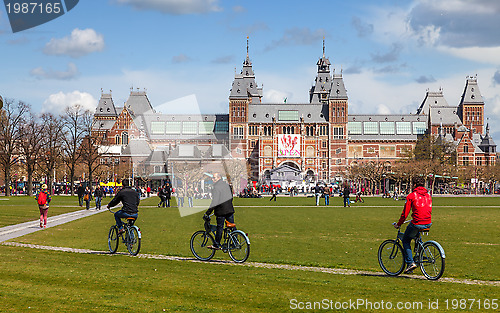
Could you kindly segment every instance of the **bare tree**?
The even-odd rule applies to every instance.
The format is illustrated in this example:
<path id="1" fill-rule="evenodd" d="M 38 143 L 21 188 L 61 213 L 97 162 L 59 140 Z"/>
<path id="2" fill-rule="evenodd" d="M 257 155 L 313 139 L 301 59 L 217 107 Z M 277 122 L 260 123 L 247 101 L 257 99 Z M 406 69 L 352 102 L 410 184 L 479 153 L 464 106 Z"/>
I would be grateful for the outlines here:
<path id="1" fill-rule="evenodd" d="M 4 106 L 2 110 L 0 110 L 0 163 L 3 167 L 5 186 L 5 192 L 6 196 L 10 196 L 11 173 L 13 165 L 17 162 L 17 158 L 19 151 L 19 142 L 21 138 L 20 126 L 22 125 L 25 115 L 29 108 L 24 102 L 20 101 L 14 104 L 14 100 L 5 100 Z"/>
<path id="2" fill-rule="evenodd" d="M 27 174 L 27 192 L 28 196 L 33 196 L 33 177 L 37 164 L 40 159 L 40 151 L 41 151 L 44 134 L 44 126 L 36 120 L 35 115 L 29 110 L 26 120 L 20 127 L 21 140 L 19 142 L 19 153 L 23 156 Z"/>
<path id="3" fill-rule="evenodd" d="M 61 161 L 64 132 L 63 125 L 61 118 L 48 113 L 44 113 L 42 118 L 45 129 L 43 136 L 41 155 L 41 163 L 43 164 L 42 169 L 44 172 L 49 191 L 52 191 L 53 179 L 54 172 L 57 166 Z"/>
<path id="4" fill-rule="evenodd" d="M 76 167 L 80 160 L 82 151 L 80 148 L 83 142 L 85 135 L 85 124 L 84 126 L 85 115 L 88 114 L 88 110 L 84 110 L 80 104 L 76 104 L 66 108 L 63 117 L 63 124 L 65 132 L 65 136 L 63 138 L 63 143 L 62 147 L 63 151 L 63 160 L 69 170 L 70 181 L 71 187 L 73 187 L 75 176 Z M 75 194 L 73 188 L 71 188 L 71 195 Z"/>
<path id="5" fill-rule="evenodd" d="M 189 186 L 195 186 L 202 180 L 204 175 L 202 170 L 200 170 L 201 166 L 198 162 L 196 163 L 189 163 L 186 161 L 178 161 L 173 163 L 173 170 L 175 174 L 175 178 L 181 180 L 183 189 L 187 190 Z"/>
<path id="6" fill-rule="evenodd" d="M 82 117 L 83 136 L 84 136 L 82 143 L 80 147 L 81 159 L 86 169 L 86 173 L 88 174 L 88 182 L 91 184 L 93 180 L 94 173 L 97 171 L 100 166 L 99 160 L 103 154 L 102 148 L 103 148 L 104 141 L 103 137 L 98 135 L 99 134 L 95 126 L 98 121 L 95 121 L 91 112 L 87 110 Z"/>

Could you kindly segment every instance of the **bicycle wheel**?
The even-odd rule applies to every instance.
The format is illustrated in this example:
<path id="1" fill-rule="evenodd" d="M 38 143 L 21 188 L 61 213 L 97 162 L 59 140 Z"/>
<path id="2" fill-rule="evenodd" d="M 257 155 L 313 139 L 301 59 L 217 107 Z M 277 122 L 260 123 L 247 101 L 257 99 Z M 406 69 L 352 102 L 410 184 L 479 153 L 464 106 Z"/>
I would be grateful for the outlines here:
<path id="1" fill-rule="evenodd" d="M 248 258 L 250 253 L 250 244 L 247 239 L 242 232 L 238 231 L 233 231 L 235 232 L 230 233 L 228 239 L 228 252 L 230 257 L 234 262 L 241 263 L 245 262 Z"/>
<path id="2" fill-rule="evenodd" d="M 130 254 L 134 256 L 138 254 L 140 250 L 141 244 L 141 240 L 139 232 L 137 228 L 138 227 L 128 227 L 127 230 L 126 241 L 127 239 L 126 245 L 128 250 Z"/>
<path id="3" fill-rule="evenodd" d="M 430 280 L 436 280 L 440 278 L 444 272 L 445 266 L 445 259 L 442 254 L 439 246 L 434 242 L 427 242 L 423 244 L 423 248 L 419 254 L 420 268 L 425 277 Z"/>
<path id="4" fill-rule="evenodd" d="M 116 226 L 114 225 L 115 226 L 111 226 L 109 231 L 108 238 L 108 246 L 110 253 L 114 254 L 117 250 L 119 242 L 118 230 Z"/>
<path id="5" fill-rule="evenodd" d="M 378 252 L 378 260 L 381 267 L 383 271 L 387 274 L 391 276 L 396 276 L 402 273 L 405 264 L 404 259 L 403 250 L 401 246 L 397 241 L 393 240 L 385 240 L 380 246 Z"/>
<path id="6" fill-rule="evenodd" d="M 201 230 L 196 232 L 192 236 L 190 241 L 190 245 L 191 251 L 196 258 L 203 261 L 207 261 L 211 259 L 215 254 L 215 250 L 207 248 L 211 245 L 213 246 L 215 242 L 213 236 L 209 233 L 205 233 L 207 232 Z"/>

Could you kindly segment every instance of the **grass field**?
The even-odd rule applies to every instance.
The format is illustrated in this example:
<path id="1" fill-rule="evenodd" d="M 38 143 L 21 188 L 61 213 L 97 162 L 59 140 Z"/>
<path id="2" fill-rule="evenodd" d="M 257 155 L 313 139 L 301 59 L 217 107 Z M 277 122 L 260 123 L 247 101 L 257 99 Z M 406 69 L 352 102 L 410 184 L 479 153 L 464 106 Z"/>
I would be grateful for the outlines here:
<path id="1" fill-rule="evenodd" d="M 84 311 L 104 312 L 131 308 L 135 311 L 148 312 L 218 312 L 229 310 L 236 312 L 290 312 L 290 299 L 301 301 L 320 301 L 327 298 L 336 301 L 363 299 L 371 301 L 405 301 L 422 302 L 424 310 L 430 300 L 440 300 L 440 311 L 446 308 L 444 302 L 448 298 L 450 310 L 452 299 L 485 299 L 498 298 L 500 286 L 478 286 L 410 279 L 373 276 L 349 276 L 275 269 L 268 269 L 134 258 L 123 255 L 86 255 L 4 246 L 0 246 L 0 311 L 25 311 L 29 307 L 43 311 L 46 305 L 63 312 Z M 366 198 L 365 204 L 354 204 L 349 208 L 341 207 L 341 198 L 332 199 L 330 207 L 315 207 L 313 199 L 280 197 L 276 203 L 263 199 L 235 199 L 237 226 L 249 233 L 252 249 L 249 261 L 365 270 L 380 272 L 376 256 L 379 244 L 385 239 L 395 237 L 396 232 L 390 224 L 398 218 L 404 202 L 378 198 Z M 433 225 L 429 238 L 440 242 L 446 251 L 446 270 L 444 276 L 461 279 L 500 280 L 499 252 L 500 240 L 500 198 L 444 198 L 434 197 Z M 202 228 L 201 213 L 181 218 L 176 208 L 156 209 L 156 197 L 142 202 L 138 222 L 143 235 L 142 253 L 184 256 L 191 257 L 189 238 L 194 231 Z M 111 214 L 105 212 L 93 216 L 12 240 L 16 242 L 107 251 L 107 232 L 114 219 Z M 0 201 L 0 216 L 2 225 L 11 224 L 5 220 L 14 215 L 21 222 L 36 205 L 15 204 L 16 198 L 8 201 Z M 59 198 L 55 198 L 49 214 L 55 214 Z M 61 197 L 61 204 L 65 201 L 76 203 L 75 198 Z M 215 258 L 229 260 L 228 256 L 219 252 Z M 473 311 L 482 311 L 476 304 L 472 306 Z M 119 251 L 125 252 L 125 247 L 120 246 Z M 71 209 L 61 205 L 60 210 Z"/>

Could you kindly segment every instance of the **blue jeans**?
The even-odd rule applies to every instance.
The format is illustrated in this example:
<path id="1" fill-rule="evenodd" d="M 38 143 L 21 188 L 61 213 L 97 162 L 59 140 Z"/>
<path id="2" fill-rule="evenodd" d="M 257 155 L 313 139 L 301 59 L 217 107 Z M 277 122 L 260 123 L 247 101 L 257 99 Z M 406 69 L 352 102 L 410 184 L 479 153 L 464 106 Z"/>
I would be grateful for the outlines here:
<path id="1" fill-rule="evenodd" d="M 321 193 L 316 193 L 316 204 L 318 207 L 319 203 L 321 197 Z"/>
<path id="2" fill-rule="evenodd" d="M 326 194 L 324 195 L 325 199 L 325 205 L 329 205 L 329 198 L 330 196 Z"/>
<path id="3" fill-rule="evenodd" d="M 423 229 L 431 227 L 432 223 L 423 225 L 414 225 L 411 221 L 407 227 L 402 240 L 405 259 L 405 264 L 410 264 L 414 262 L 412 257 L 411 240 L 416 238 L 418 233 L 420 229 Z"/>
<path id="4" fill-rule="evenodd" d="M 216 246 L 220 246 L 220 242 L 222 238 L 223 231 L 225 220 L 226 220 L 231 223 L 234 223 L 234 213 L 230 213 L 230 214 L 223 216 L 217 216 L 216 218 L 217 224 L 215 240 L 215 244 Z"/>
<path id="5" fill-rule="evenodd" d="M 193 207 L 193 197 L 188 197 L 188 205 L 189 207 Z"/>
<path id="6" fill-rule="evenodd" d="M 103 198 L 99 197 L 95 197 L 96 209 L 98 209 L 98 211 L 101 207 L 101 199 Z"/>
<path id="7" fill-rule="evenodd" d="M 344 198 L 344 207 L 345 207 L 347 206 L 345 205 L 350 206 L 350 198 L 348 197 L 346 198 Z"/>
<path id="8" fill-rule="evenodd" d="M 83 196 L 78 196 L 79 206 L 83 206 Z"/>
<path id="9" fill-rule="evenodd" d="M 178 202 L 179 200 L 178 207 L 183 207 L 184 205 L 184 197 L 178 197 Z"/>
<path id="10" fill-rule="evenodd" d="M 137 220 L 138 214 L 139 213 L 131 214 L 124 212 L 126 211 L 120 210 L 114 213 L 115 220 L 119 230 L 123 228 L 123 223 L 121 219 L 122 218 L 136 218 Z"/>

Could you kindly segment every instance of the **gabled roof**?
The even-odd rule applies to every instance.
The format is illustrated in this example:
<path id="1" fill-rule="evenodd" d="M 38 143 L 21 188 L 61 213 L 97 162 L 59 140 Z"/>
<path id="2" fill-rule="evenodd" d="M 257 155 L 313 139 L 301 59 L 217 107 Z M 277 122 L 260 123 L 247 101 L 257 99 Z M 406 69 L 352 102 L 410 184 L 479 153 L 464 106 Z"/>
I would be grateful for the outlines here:
<path id="1" fill-rule="evenodd" d="M 423 101 L 417 110 L 416 114 L 420 114 L 429 115 L 430 113 L 430 108 L 434 106 L 437 107 L 437 106 L 442 107 L 449 107 L 448 103 L 444 97 L 442 90 L 440 90 L 436 92 L 427 91 L 425 97 Z"/>
<path id="2" fill-rule="evenodd" d="M 448 106 L 432 106 L 430 109 L 430 119 L 431 125 L 440 125 L 441 123 L 444 125 L 454 125 L 455 123 L 458 125 L 463 125 L 457 113 L 457 108 Z"/>
<path id="3" fill-rule="evenodd" d="M 152 150 L 148 143 L 145 139 L 141 138 L 138 139 L 134 138 L 129 141 L 128 145 L 125 146 L 122 152 L 124 156 L 149 156 Z"/>
<path id="4" fill-rule="evenodd" d="M 150 103 L 145 91 L 131 91 L 128 99 L 125 106 L 132 116 L 136 116 L 148 113 L 154 113 L 154 109 Z"/>
<path id="5" fill-rule="evenodd" d="M 484 102 L 477 83 L 477 77 L 467 77 L 466 84 L 461 100 L 460 105 L 464 105 L 470 104 L 475 105 L 480 104 L 484 104 Z"/>
<path id="6" fill-rule="evenodd" d="M 251 104 L 248 108 L 248 123 L 272 123 L 274 117 L 274 122 L 279 123 L 288 123 L 299 122 L 302 117 L 304 123 L 323 123 L 328 121 L 328 105 L 319 103 L 307 104 L 308 103 L 300 104 L 286 104 L 282 103 L 278 104 L 270 104 L 267 103 L 263 104 Z M 280 115 L 280 111 L 296 111 L 297 121 L 280 121 L 279 117 Z"/>
<path id="7" fill-rule="evenodd" d="M 96 117 L 114 117 L 118 116 L 111 94 L 111 93 L 108 94 L 102 93 L 94 115 Z"/>

